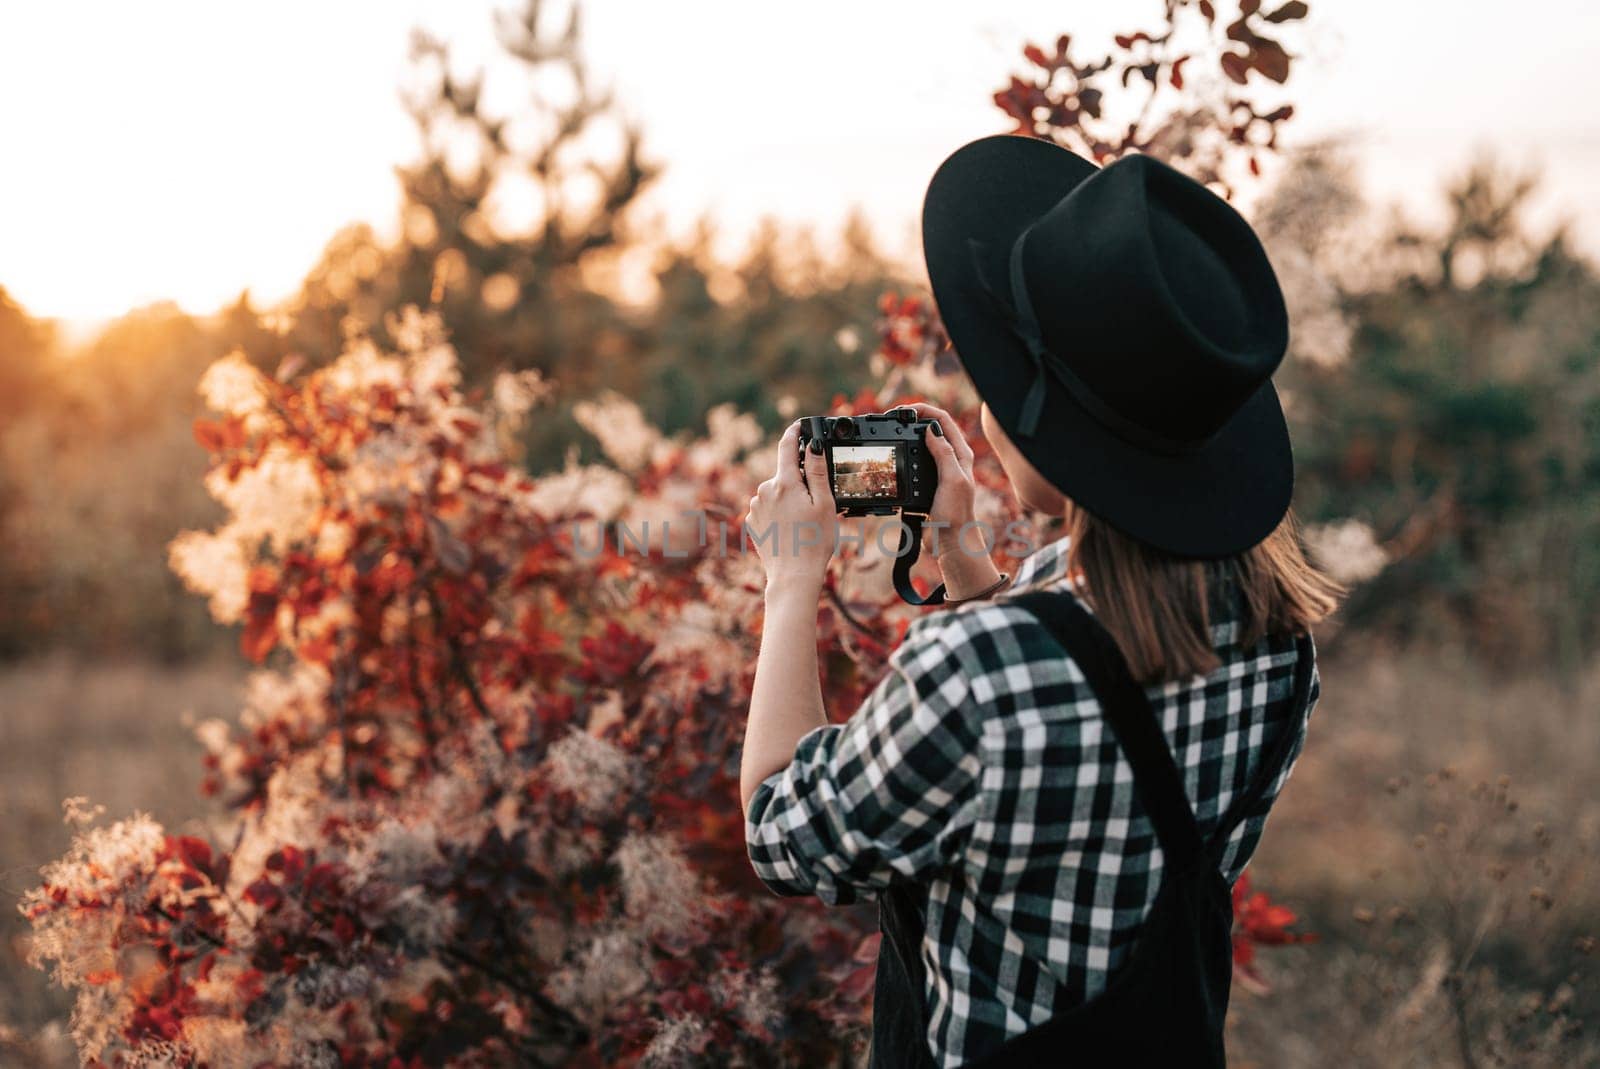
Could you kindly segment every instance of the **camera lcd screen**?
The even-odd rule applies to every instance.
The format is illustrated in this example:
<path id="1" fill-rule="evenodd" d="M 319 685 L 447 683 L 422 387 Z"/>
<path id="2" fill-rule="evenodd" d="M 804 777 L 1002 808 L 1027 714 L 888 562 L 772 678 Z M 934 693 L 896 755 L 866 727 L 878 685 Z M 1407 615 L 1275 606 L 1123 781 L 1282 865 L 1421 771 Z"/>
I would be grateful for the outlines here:
<path id="1" fill-rule="evenodd" d="M 832 449 L 835 497 L 862 500 L 893 500 L 900 496 L 896 454 L 896 447 L 892 445 L 872 446 L 837 446 Z"/>

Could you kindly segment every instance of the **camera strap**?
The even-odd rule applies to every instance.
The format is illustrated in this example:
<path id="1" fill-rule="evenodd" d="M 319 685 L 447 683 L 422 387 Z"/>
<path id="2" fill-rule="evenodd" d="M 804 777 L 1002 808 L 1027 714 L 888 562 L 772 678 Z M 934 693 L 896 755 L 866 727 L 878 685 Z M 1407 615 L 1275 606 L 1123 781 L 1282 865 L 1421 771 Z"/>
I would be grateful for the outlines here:
<path id="1" fill-rule="evenodd" d="M 945 603 L 945 587 L 942 582 L 925 597 L 919 594 L 912 583 L 911 572 L 920 556 L 922 544 L 921 539 L 924 516 L 913 513 L 902 513 L 901 518 L 901 542 L 898 547 L 892 573 L 893 585 L 898 595 L 907 603 L 913 605 L 936 605 Z M 910 539 L 909 547 L 905 542 L 906 537 Z"/>

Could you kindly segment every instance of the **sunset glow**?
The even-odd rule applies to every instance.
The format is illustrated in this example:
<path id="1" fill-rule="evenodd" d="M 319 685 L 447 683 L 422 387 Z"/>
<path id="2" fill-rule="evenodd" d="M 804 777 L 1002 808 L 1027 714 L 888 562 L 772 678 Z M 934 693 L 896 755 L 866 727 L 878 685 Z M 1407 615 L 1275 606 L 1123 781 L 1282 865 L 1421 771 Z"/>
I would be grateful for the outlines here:
<path id="1" fill-rule="evenodd" d="M 261 304 L 287 297 L 339 227 L 361 220 L 391 232 L 399 199 L 391 167 L 415 152 L 415 134 L 400 102 L 409 30 L 419 24 L 452 41 L 465 64 L 492 57 L 491 5 L 357 2 L 318 6 L 303 0 L 261 7 L 165 0 L 151 5 L 10 5 L 0 20 L 0 90 L 9 103 L 1 131 L 8 166 L 0 212 L 0 282 L 34 313 L 72 321 L 98 321 L 151 301 L 171 298 L 193 313 L 210 312 L 248 287 Z M 679 233 L 710 211 L 733 243 L 764 215 L 834 227 L 859 205 L 893 251 L 914 263 L 913 222 L 927 175 L 950 145 L 1000 128 L 987 97 L 1024 38 L 1055 33 L 1063 17 L 1060 5 L 1031 0 L 1006 6 L 1004 15 L 962 3 L 814 4 L 800 21 L 769 7 L 704 0 L 669 6 L 597 0 L 586 8 L 587 51 L 668 170 L 648 203 Z M 1306 54 L 1296 139 L 1357 131 L 1365 182 L 1377 195 L 1419 202 L 1481 145 L 1546 170 L 1545 215 L 1600 216 L 1594 173 L 1600 154 L 1582 85 L 1596 85 L 1581 36 L 1544 32 L 1583 10 L 1575 1 L 1549 5 L 1539 25 L 1488 18 L 1495 4 L 1457 4 L 1458 18 L 1420 34 L 1426 13 L 1365 0 L 1340 0 L 1319 11 L 1318 37 Z M 1081 37 L 1105 34 L 1118 14 L 1079 6 L 1069 19 Z M 1463 56 L 1499 53 L 1494 87 L 1461 74 Z M 1338 71 L 1350 63 L 1394 72 L 1394 85 L 1340 79 Z M 1521 101 L 1538 96 L 1545 126 L 1523 130 Z M 894 57 L 907 52 L 946 54 L 942 62 L 905 68 Z M 884 115 L 875 100 L 915 100 L 915 110 Z M 1588 247 L 1599 245 L 1593 221 L 1579 228 Z M 777 63 L 798 77 L 763 78 Z M 514 104 L 518 89 L 490 87 Z"/>

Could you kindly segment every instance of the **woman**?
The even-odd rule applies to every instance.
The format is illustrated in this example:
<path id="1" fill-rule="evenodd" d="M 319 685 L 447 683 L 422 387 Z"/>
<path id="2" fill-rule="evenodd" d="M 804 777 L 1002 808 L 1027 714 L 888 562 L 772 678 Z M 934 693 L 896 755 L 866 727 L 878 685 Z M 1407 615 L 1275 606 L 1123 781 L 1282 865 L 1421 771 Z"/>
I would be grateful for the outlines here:
<path id="1" fill-rule="evenodd" d="M 890 659 L 889 673 L 846 724 L 828 724 L 818 682 L 814 624 L 830 539 L 786 539 L 758 545 L 767 571 L 766 612 L 740 777 L 749 852 L 757 874 L 779 895 L 814 894 L 831 905 L 877 896 L 883 929 L 871 1055 L 874 1065 L 1220 1065 L 1228 982 L 1228 889 L 1252 856 L 1270 808 L 1298 755 L 1318 688 L 1309 628 L 1334 608 L 1337 589 L 1303 560 L 1289 510 L 1293 473 L 1287 429 L 1270 379 L 1287 348 L 1287 314 L 1270 264 L 1245 220 L 1202 186 L 1143 156 L 1099 168 L 1047 142 L 1003 135 L 962 147 L 934 175 L 923 209 L 924 250 L 935 297 L 956 351 L 983 401 L 980 423 L 1024 507 L 1064 518 L 1065 537 L 1032 553 L 1012 580 L 952 536 L 973 518 L 972 450 L 947 412 L 922 404 L 940 484 L 929 514 L 950 608 L 918 619 Z M 823 463 L 800 464 L 794 427 L 779 448 L 778 470 L 751 501 L 751 527 L 831 524 L 836 514 Z"/>

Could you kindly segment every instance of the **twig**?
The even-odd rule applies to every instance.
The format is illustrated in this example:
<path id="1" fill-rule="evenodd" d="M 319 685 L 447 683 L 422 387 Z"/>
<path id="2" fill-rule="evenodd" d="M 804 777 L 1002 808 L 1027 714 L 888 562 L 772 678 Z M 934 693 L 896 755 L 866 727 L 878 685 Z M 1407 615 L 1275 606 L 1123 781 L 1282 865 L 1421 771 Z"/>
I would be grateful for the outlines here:
<path id="1" fill-rule="evenodd" d="M 577 1042 L 585 1042 L 589 1037 L 588 1029 L 569 1012 L 536 987 L 528 984 L 514 974 L 490 962 L 481 960 L 456 947 L 445 947 L 444 951 L 445 956 L 461 964 L 480 971 L 529 999 L 537 1007 L 570 1033 L 570 1037 Z"/>
<path id="2" fill-rule="evenodd" d="M 421 681 L 419 667 L 419 646 L 416 633 L 416 615 L 413 607 L 408 613 L 407 638 L 408 686 L 416 703 L 425 745 L 425 761 L 431 767 L 438 740 L 433 710 Z"/>
<path id="3" fill-rule="evenodd" d="M 445 618 L 443 608 L 433 587 L 429 583 L 426 587 L 429 602 L 434 614 L 437 633 L 444 638 L 450 652 L 452 670 L 467 691 L 476 710 L 486 721 L 494 719 L 466 660 L 464 652 L 457 638 L 445 632 L 442 625 Z"/>
<path id="4" fill-rule="evenodd" d="M 475 707 L 482 718 L 493 721 L 493 717 L 479 689 L 475 678 L 466 662 L 465 656 L 459 641 L 453 636 L 446 636 L 446 640 L 451 652 L 453 668 L 466 689 Z"/>
<path id="5" fill-rule="evenodd" d="M 196 926 L 192 926 L 195 935 L 216 948 L 224 950 L 234 949 L 226 942 Z M 178 926 L 184 923 L 183 919 L 174 915 L 160 905 L 153 907 L 155 913 L 165 919 L 174 926 Z"/>
<path id="6" fill-rule="evenodd" d="M 880 638 L 875 631 L 853 615 L 843 601 L 834 585 L 830 583 L 824 589 L 830 603 L 845 621 L 869 637 L 876 641 Z"/>

